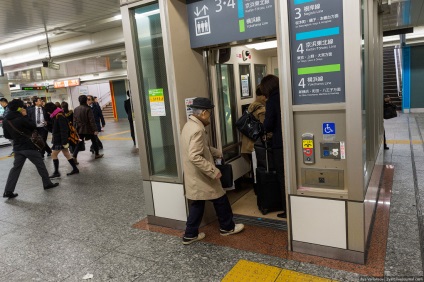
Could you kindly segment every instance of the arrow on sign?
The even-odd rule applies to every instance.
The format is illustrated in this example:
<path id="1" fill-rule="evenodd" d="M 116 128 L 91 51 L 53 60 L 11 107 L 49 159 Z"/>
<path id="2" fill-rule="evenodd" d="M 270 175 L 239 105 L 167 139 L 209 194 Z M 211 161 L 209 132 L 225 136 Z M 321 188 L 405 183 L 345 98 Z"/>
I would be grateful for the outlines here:
<path id="1" fill-rule="evenodd" d="M 199 12 L 198 7 L 196 7 L 196 11 L 194 13 L 197 17 L 203 12 L 205 16 L 206 14 L 206 10 L 207 12 L 208 8 L 205 4 Z"/>

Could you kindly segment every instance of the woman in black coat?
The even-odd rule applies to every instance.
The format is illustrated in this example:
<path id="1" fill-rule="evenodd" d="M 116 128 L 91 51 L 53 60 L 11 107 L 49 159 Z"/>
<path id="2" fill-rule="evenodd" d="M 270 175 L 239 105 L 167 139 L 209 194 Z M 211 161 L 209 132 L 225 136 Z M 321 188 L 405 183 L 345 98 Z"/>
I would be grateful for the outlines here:
<path id="1" fill-rule="evenodd" d="M 68 121 L 64 114 L 62 109 L 57 107 L 55 104 L 50 102 L 45 105 L 45 110 L 50 116 L 52 124 L 52 141 L 53 145 L 52 150 L 52 157 L 54 165 L 55 171 L 49 178 L 56 178 L 60 177 L 58 155 L 61 151 L 72 167 L 73 170 L 66 175 L 71 175 L 79 173 L 79 171 L 73 158 L 68 149 L 69 147 L 69 143 L 68 139 L 69 135 L 69 130 Z"/>

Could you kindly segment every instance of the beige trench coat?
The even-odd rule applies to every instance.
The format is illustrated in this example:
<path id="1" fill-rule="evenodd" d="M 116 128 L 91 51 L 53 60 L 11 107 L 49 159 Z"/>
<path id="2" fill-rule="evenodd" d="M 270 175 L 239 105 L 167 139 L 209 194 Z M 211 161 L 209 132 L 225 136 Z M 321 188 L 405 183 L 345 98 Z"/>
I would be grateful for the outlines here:
<path id="1" fill-rule="evenodd" d="M 191 200 L 210 200 L 219 198 L 225 194 L 219 179 L 215 179 L 220 171 L 215 167 L 214 158 L 222 157 L 222 153 L 218 150 L 209 146 L 208 136 L 203 123 L 194 116 L 190 116 L 188 121 L 183 128 L 181 135 L 181 149 L 183 164 L 185 188 L 186 197 Z"/>

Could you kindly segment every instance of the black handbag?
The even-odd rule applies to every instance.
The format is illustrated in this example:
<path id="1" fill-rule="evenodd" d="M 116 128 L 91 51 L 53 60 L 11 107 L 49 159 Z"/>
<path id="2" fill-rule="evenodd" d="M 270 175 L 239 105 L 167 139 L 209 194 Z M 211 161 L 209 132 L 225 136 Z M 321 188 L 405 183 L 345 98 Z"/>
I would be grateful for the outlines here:
<path id="1" fill-rule="evenodd" d="M 384 105 L 384 119 L 389 119 L 397 117 L 396 105 L 392 104 L 393 103 L 389 103 Z"/>
<path id="2" fill-rule="evenodd" d="M 76 145 L 79 147 L 79 151 L 85 151 L 86 149 L 85 145 L 85 141 L 84 140 L 80 140 L 78 144 Z"/>
<path id="3" fill-rule="evenodd" d="M 216 167 L 220 170 L 222 175 L 220 179 L 222 187 L 225 188 L 229 188 L 233 187 L 234 183 L 233 182 L 233 173 L 231 164 L 223 164 L 219 165 L 216 165 Z"/>
<path id="4" fill-rule="evenodd" d="M 259 105 L 251 112 L 250 113 L 247 109 L 241 117 L 237 120 L 235 124 L 237 128 L 241 133 L 254 141 L 255 141 L 261 136 L 264 134 L 264 129 L 263 125 L 259 120 L 254 117 L 253 113 L 261 107 L 263 107 L 263 105 Z"/>
<path id="5" fill-rule="evenodd" d="M 39 134 L 37 130 L 34 130 L 31 135 L 32 136 L 29 136 L 20 131 L 13 125 L 11 121 L 8 121 L 9 125 L 17 132 L 22 136 L 23 136 L 29 139 L 38 150 L 42 151 L 46 145 L 46 144 L 43 139 Z"/>

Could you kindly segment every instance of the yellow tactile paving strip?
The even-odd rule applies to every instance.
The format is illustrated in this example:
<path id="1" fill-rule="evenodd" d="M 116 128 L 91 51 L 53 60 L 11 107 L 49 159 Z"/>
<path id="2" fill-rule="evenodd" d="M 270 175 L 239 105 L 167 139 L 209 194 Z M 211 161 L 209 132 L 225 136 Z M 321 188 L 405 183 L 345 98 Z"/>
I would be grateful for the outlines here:
<path id="1" fill-rule="evenodd" d="M 309 281 L 330 282 L 336 280 L 332 280 L 310 275 L 302 273 L 284 269 L 244 260 L 240 260 L 230 271 L 222 280 L 222 282 L 254 282 L 258 281 L 265 282 L 289 282 L 298 281 L 305 282 Z"/>

